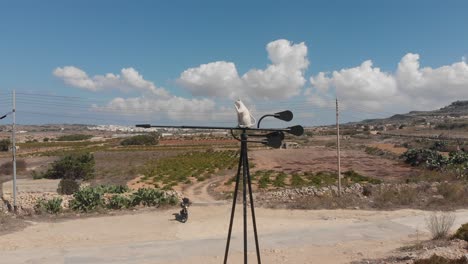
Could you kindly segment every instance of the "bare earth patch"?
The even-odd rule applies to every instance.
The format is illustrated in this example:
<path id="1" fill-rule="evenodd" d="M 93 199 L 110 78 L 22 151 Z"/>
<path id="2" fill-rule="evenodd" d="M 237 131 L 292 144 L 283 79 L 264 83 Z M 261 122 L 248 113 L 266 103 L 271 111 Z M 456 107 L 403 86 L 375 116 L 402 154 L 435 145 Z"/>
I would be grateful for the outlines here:
<path id="1" fill-rule="evenodd" d="M 400 155 L 407 151 L 408 149 L 404 147 L 395 147 L 395 144 L 391 143 L 375 143 L 373 144 L 369 144 L 370 147 L 373 147 L 396 154 L 396 155 Z"/>
<path id="2" fill-rule="evenodd" d="M 309 147 L 311 148 L 297 149 L 263 150 L 250 151 L 249 156 L 255 164 L 255 170 L 276 170 L 288 172 L 303 171 L 317 172 L 322 171 L 337 171 L 336 150 L 324 147 Z M 378 178 L 389 181 L 405 179 L 407 177 L 417 174 L 417 169 L 407 165 L 391 160 L 376 156 L 369 155 L 362 151 L 345 149 L 341 153 L 341 165 L 342 171 L 353 170 L 365 176 Z"/>

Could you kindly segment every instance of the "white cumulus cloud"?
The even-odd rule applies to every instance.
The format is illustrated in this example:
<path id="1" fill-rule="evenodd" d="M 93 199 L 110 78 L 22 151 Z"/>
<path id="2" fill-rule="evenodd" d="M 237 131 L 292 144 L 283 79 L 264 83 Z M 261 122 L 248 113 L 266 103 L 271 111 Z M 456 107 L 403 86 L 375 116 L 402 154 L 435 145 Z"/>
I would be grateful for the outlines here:
<path id="1" fill-rule="evenodd" d="M 118 90 L 126 92 L 135 91 L 141 93 L 141 96 L 128 98 L 118 97 L 113 99 L 107 103 L 102 105 L 93 105 L 91 109 L 97 113 L 116 115 L 138 118 L 145 118 L 148 120 L 159 120 L 163 119 L 192 121 L 211 120 L 235 120 L 234 109 L 227 109 L 224 107 L 217 107 L 215 101 L 207 98 L 195 99 L 197 98 L 186 98 L 173 95 L 164 88 L 158 88 L 153 82 L 145 80 L 134 68 L 125 68 L 121 70 L 120 74 L 114 74 L 110 73 L 103 75 L 96 75 L 90 78 L 85 71 L 73 66 L 57 67 L 52 73 L 57 77 L 62 79 L 67 84 L 74 87 L 95 92 L 99 92 L 105 90 Z"/>
<path id="2" fill-rule="evenodd" d="M 178 79 L 178 83 L 189 90 L 192 94 L 213 97 L 228 97 L 232 99 L 238 97 L 274 99 L 289 98 L 299 94 L 305 83 L 304 72 L 308 68 L 307 49 L 305 43 L 294 44 L 288 40 L 280 39 L 267 44 L 266 48 L 268 56 L 272 63 L 265 70 L 257 69 L 253 69 L 240 76 L 234 63 L 222 61 L 213 62 L 185 70 Z"/>
<path id="3" fill-rule="evenodd" d="M 123 113 L 127 115 L 137 115 L 141 118 L 156 120 L 167 119 L 175 120 L 194 121 L 221 119 L 225 119 L 224 109 L 217 108 L 215 102 L 209 99 L 189 99 L 172 95 L 169 99 L 159 99 L 152 97 L 140 96 L 142 97 L 123 98 L 119 97 L 112 100 L 104 106 L 94 106 L 92 110 L 100 112 Z M 233 113 L 233 109 L 229 112 Z"/>
<path id="4" fill-rule="evenodd" d="M 418 54 L 407 53 L 399 62 L 395 73 L 383 72 L 369 60 L 365 61 L 359 66 L 352 68 L 339 70 L 329 74 L 321 72 L 310 78 L 312 88 L 307 90 L 306 96 L 314 97 L 316 101 L 320 101 L 332 92 L 336 94 L 344 104 L 361 105 L 375 110 L 384 109 L 401 110 L 402 107 L 406 109 L 433 109 L 447 104 L 453 101 L 468 98 L 468 65 L 463 61 L 435 68 L 427 67 L 421 68 Z"/>
<path id="5" fill-rule="evenodd" d="M 232 97 L 236 95 L 235 91 L 242 88 L 242 83 L 240 79 L 235 64 L 230 62 L 219 61 L 206 64 L 203 64 L 196 68 L 191 68 L 184 71 L 181 75 L 178 81 L 194 95 L 201 96 L 206 95 L 216 97 L 221 97 L 225 96 Z"/>
<path id="6" fill-rule="evenodd" d="M 152 82 L 146 80 L 133 68 L 123 68 L 119 74 L 108 73 L 104 75 L 96 75 L 92 77 L 89 77 L 86 72 L 74 66 L 57 67 L 53 72 L 53 75 L 61 79 L 67 84 L 79 88 L 95 92 L 107 89 L 116 89 L 127 92 L 136 90 L 140 92 L 153 94 L 164 98 L 168 98 L 169 94 L 165 89 L 156 87 Z"/>
<path id="7" fill-rule="evenodd" d="M 468 96 L 468 66 L 465 61 L 463 61 L 439 67 L 434 69 L 430 67 L 420 68 L 419 55 L 409 53 L 403 57 L 398 66 L 396 77 L 399 83 L 400 90 L 404 93 L 408 95 L 416 98 L 420 97 L 427 100 L 444 100 L 457 98 L 460 99 L 466 99 Z"/>

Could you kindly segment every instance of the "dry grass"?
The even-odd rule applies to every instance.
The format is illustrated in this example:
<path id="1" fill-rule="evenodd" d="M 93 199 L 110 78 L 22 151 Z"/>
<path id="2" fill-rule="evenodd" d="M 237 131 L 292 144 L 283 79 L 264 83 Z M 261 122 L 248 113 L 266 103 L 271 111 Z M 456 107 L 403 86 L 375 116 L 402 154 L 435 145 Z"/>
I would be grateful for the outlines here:
<path id="1" fill-rule="evenodd" d="M 0 226 L 3 226 L 6 222 L 6 220 L 7 216 L 1 211 L 0 212 Z"/>
<path id="2" fill-rule="evenodd" d="M 407 151 L 407 148 L 399 146 L 395 146 L 395 144 L 387 143 L 374 143 L 369 145 L 371 147 L 381 149 L 381 150 L 390 152 L 397 155 L 400 155 Z"/>
<path id="3" fill-rule="evenodd" d="M 261 191 L 259 197 L 265 197 L 267 199 L 261 203 L 266 207 L 270 207 L 313 209 L 355 208 L 353 207 L 382 210 L 392 210 L 405 208 L 409 208 L 427 210 L 452 210 L 460 208 L 466 208 L 466 204 L 468 200 L 468 187 L 466 183 L 459 182 L 455 183 L 447 183 L 441 184 L 435 187 L 429 183 L 413 184 L 386 184 L 378 185 L 368 184 L 363 186 L 362 193 L 346 193 L 341 197 L 334 197 L 337 195 L 325 195 L 321 197 L 302 195 L 294 195 L 294 199 L 285 196 L 273 198 L 267 195 L 263 196 Z M 269 193 L 268 188 L 262 192 Z M 287 185 L 290 189 L 293 186 Z"/>
<path id="4" fill-rule="evenodd" d="M 443 183 L 438 186 L 438 191 L 445 199 L 449 201 L 454 202 L 466 199 L 466 192 L 464 184 L 448 183 Z"/>
<path id="5" fill-rule="evenodd" d="M 93 182 L 99 184 L 126 184 L 127 181 L 136 178 L 145 164 L 150 161 L 156 161 L 161 158 L 173 156 L 181 151 L 135 151 L 127 152 L 121 151 L 117 152 L 113 151 L 103 151 L 94 153 L 96 162 L 95 169 L 95 174 L 96 176 Z"/>
<path id="6" fill-rule="evenodd" d="M 340 209 L 363 208 L 368 208 L 365 204 L 364 206 L 362 199 L 353 195 L 344 194 L 342 197 L 331 196 L 317 197 L 306 197 L 293 200 L 289 200 L 279 203 L 259 203 L 265 207 L 271 208 L 304 209 L 312 210 L 323 209 Z"/>
<path id="7" fill-rule="evenodd" d="M 407 187 L 403 187 L 398 189 L 396 188 L 388 188 L 382 189 L 375 193 L 374 202 L 374 207 L 382 209 L 385 208 L 406 207 L 411 206 L 417 201 L 418 197 L 418 190 L 413 188 Z"/>
<path id="8" fill-rule="evenodd" d="M 433 239 L 440 239 L 448 237 L 449 232 L 454 223 L 455 219 L 455 215 L 453 213 L 449 212 L 435 212 L 426 218 L 426 226 L 429 231 L 430 231 L 432 238 Z"/>

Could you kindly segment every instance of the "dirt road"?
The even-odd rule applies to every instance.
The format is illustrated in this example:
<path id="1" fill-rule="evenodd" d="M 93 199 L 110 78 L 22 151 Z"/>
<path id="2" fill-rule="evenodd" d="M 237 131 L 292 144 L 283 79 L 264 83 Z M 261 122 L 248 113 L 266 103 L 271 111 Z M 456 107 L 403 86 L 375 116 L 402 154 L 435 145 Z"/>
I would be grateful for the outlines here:
<path id="1" fill-rule="evenodd" d="M 21 231 L 0 236 L 0 263 L 68 263 L 72 264 L 85 263 L 179 263 L 182 259 L 189 263 L 222 263 L 230 211 L 230 205 L 194 205 L 190 210 L 190 217 L 188 222 L 184 224 L 174 221 L 172 215 L 178 209 L 140 212 L 132 214 L 60 221 L 49 223 L 35 223 Z M 257 221 L 263 263 L 347 263 L 352 260 L 385 256 L 392 250 L 416 239 L 416 233 L 421 239 L 426 237 L 424 220 L 426 212 L 414 210 L 404 210 L 388 212 L 382 212 L 350 210 L 323 210 L 313 211 L 257 209 Z M 242 231 L 241 208 L 238 206 L 231 246 L 230 263 L 242 263 Z M 468 210 L 456 211 L 457 216 L 456 227 L 461 223 L 468 222 Z M 249 242 L 249 260 L 255 264 L 254 244 L 252 236 Z"/>

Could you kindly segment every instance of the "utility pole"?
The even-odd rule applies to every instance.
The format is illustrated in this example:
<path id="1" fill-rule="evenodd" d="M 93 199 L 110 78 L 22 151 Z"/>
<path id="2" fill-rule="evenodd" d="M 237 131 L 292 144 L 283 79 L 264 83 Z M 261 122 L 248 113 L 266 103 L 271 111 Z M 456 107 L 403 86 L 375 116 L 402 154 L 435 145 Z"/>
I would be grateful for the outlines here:
<path id="1" fill-rule="evenodd" d="M 16 136 L 15 138 L 16 130 L 16 97 L 15 90 L 13 90 L 13 107 L 12 112 L 13 116 L 12 137 L 12 143 L 13 163 L 13 202 L 14 212 L 17 212 L 17 198 L 16 173 Z"/>
<path id="2" fill-rule="evenodd" d="M 342 176 L 341 175 L 340 156 L 340 144 L 339 121 L 339 107 L 338 100 L 336 97 L 336 122 L 337 140 L 337 158 L 338 176 L 338 189 L 339 195 L 340 197 L 342 193 L 341 186 L 341 180 Z"/>

